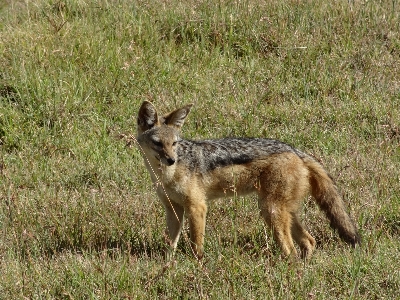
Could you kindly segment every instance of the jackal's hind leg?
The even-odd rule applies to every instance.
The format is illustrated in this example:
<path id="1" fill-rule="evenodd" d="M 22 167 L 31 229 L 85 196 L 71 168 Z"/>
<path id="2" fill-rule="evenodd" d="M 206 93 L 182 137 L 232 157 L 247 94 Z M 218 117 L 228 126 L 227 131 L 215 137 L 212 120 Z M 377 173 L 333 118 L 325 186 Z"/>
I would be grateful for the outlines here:
<path id="1" fill-rule="evenodd" d="M 291 227 L 292 217 L 291 213 L 287 211 L 282 207 L 272 204 L 267 206 L 264 204 L 269 202 L 264 200 L 260 205 L 261 215 L 268 226 L 269 226 L 273 233 L 274 238 L 280 247 L 282 252 L 285 257 L 297 257 L 297 252 L 294 245 L 291 232 Z"/>
<path id="2" fill-rule="evenodd" d="M 301 257 L 304 258 L 308 259 L 310 258 L 315 247 L 316 243 L 315 239 L 311 236 L 303 226 L 298 218 L 298 217 L 296 213 L 292 213 L 292 226 L 291 230 L 293 238 L 299 246 L 301 250 Z"/>

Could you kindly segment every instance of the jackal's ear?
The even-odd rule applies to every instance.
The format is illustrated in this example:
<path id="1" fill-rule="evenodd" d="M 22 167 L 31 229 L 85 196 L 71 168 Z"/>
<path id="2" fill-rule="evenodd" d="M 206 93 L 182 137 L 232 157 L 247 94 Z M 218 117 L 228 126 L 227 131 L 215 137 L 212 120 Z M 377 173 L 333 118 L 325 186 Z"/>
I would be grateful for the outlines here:
<path id="1" fill-rule="evenodd" d="M 190 111 L 193 105 L 194 104 L 190 104 L 171 112 L 163 117 L 163 123 L 169 126 L 172 126 L 178 129 L 179 129 L 183 126 L 185 118 L 186 118 Z"/>
<path id="2" fill-rule="evenodd" d="M 138 120 L 137 118 L 138 129 L 143 132 L 153 127 L 158 124 L 158 117 L 156 109 L 153 104 L 147 101 L 144 101 L 141 106 L 138 113 Z"/>

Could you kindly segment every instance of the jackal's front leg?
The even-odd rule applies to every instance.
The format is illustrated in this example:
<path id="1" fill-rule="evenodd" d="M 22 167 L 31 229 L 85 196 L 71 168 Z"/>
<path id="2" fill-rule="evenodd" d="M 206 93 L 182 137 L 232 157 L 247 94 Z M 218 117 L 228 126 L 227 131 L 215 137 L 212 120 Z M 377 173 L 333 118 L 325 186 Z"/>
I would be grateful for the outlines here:
<path id="1" fill-rule="evenodd" d="M 196 203 L 190 203 L 186 210 L 186 214 L 188 219 L 189 225 L 191 245 L 192 249 L 194 253 L 197 258 L 202 258 L 203 254 L 205 227 L 207 208 L 206 204 L 203 202 Z"/>
<path id="2" fill-rule="evenodd" d="M 173 251 L 174 250 L 175 250 L 177 246 L 182 228 L 183 224 L 183 222 L 184 208 L 180 205 L 169 201 L 166 203 L 164 203 L 166 214 L 166 220 L 167 224 L 166 233 L 169 238 L 169 243 Z"/>

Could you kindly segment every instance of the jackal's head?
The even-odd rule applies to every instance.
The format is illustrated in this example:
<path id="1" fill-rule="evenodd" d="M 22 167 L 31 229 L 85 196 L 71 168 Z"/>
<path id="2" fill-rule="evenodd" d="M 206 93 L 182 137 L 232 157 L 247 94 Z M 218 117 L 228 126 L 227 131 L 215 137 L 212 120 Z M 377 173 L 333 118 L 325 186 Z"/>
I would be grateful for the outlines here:
<path id="1" fill-rule="evenodd" d="M 183 107 L 173 111 L 164 116 L 159 117 L 156 109 L 153 104 L 147 101 L 144 101 L 139 110 L 137 122 L 138 126 L 138 135 L 137 140 L 148 158 L 154 157 L 165 165 L 170 166 L 174 164 L 177 158 L 176 147 L 180 139 L 179 135 L 185 119 L 190 111 L 192 104 Z"/>

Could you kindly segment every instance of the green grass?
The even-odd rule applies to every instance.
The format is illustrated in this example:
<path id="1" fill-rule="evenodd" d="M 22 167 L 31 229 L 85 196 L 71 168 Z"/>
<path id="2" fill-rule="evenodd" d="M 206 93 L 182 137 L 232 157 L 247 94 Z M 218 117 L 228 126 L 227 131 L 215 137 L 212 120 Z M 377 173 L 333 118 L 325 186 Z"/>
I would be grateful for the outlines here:
<path id="1" fill-rule="evenodd" d="M 0 2 L 0 295 L 2 299 L 168 299 L 172 298 L 237 299 L 396 299 L 400 288 L 400 33 L 400 4 L 396 1 L 259 1 L 255 0 L 235 1 L 83 1 L 4 1 Z M 353 250 L 342 244 L 312 200 L 306 199 L 302 217 L 319 244 L 311 261 L 291 263 L 284 261 L 259 216 L 254 197 L 223 199 L 210 203 L 206 229 L 205 259 L 200 263 L 192 257 L 185 237 L 181 240 L 174 261 L 164 261 L 164 213 L 153 189 L 138 149 L 122 137 L 135 133 L 137 110 L 143 100 L 151 100 L 163 113 L 192 101 L 195 105 L 185 125 L 183 135 L 192 138 L 235 136 L 271 137 L 285 141 L 317 157 L 335 178 L 363 237 L 363 248 Z"/>

